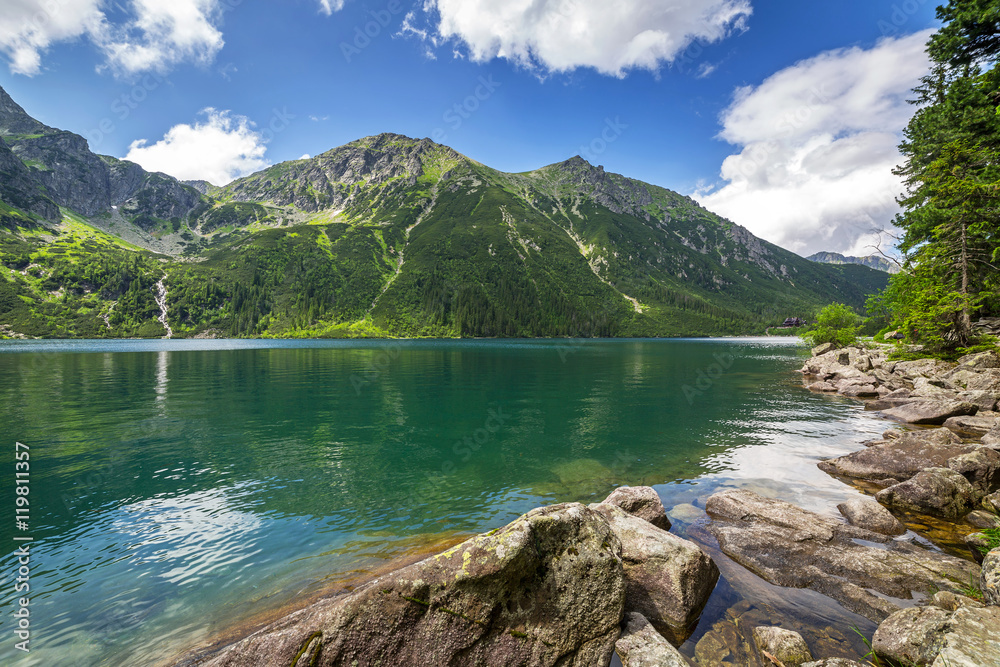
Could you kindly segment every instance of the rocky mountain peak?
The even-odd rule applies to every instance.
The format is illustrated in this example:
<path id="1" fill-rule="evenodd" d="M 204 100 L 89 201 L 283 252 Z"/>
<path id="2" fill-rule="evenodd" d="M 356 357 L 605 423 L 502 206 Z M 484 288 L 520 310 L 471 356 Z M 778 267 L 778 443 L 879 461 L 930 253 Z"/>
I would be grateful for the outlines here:
<path id="1" fill-rule="evenodd" d="M 4 89 L 0 86 L 0 136 L 28 134 L 41 134 L 54 131 L 53 129 L 34 119 L 19 105 L 9 95 Z"/>

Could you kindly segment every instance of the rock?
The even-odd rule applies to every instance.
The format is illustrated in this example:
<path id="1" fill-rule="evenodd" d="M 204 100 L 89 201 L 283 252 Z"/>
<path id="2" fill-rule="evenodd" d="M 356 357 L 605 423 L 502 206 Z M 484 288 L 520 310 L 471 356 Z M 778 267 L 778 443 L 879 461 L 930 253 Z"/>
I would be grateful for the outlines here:
<path id="1" fill-rule="evenodd" d="M 965 516 L 965 521 L 971 525 L 981 529 L 1000 528 L 1000 516 L 983 510 L 974 510 Z"/>
<path id="2" fill-rule="evenodd" d="M 639 518 L 647 521 L 655 526 L 664 530 L 669 530 L 671 525 L 661 500 L 655 490 L 647 486 L 639 486 L 635 487 L 618 487 L 602 503 L 619 507 L 628 513 Z"/>
<path id="3" fill-rule="evenodd" d="M 948 591 L 939 591 L 932 597 L 932 604 L 937 607 L 951 612 L 955 611 L 962 606 L 968 606 L 981 607 L 985 605 L 968 597 Z"/>
<path id="4" fill-rule="evenodd" d="M 686 639 L 693 623 L 699 616 L 718 580 L 719 572 L 714 562 L 694 543 L 671 534 L 627 513 L 619 507 L 603 504 L 593 504 L 588 507 L 606 518 L 613 532 L 621 543 L 626 587 L 625 611 L 641 613 L 662 634 L 670 641 L 678 645 Z"/>
<path id="5" fill-rule="evenodd" d="M 852 660 L 841 658 L 827 658 L 817 661 L 803 664 L 802 667 L 866 667 L 864 664 Z"/>
<path id="6" fill-rule="evenodd" d="M 807 386 L 807 388 L 812 391 L 823 392 L 837 392 L 837 387 L 831 383 L 824 381 L 819 382 L 815 382 Z"/>
<path id="7" fill-rule="evenodd" d="M 944 635 L 951 619 L 952 613 L 933 606 L 905 609 L 893 614 L 880 624 L 872 639 L 872 648 L 879 657 L 905 664 L 930 665 L 937 657 L 944 643 Z"/>
<path id="8" fill-rule="evenodd" d="M 984 560 L 986 553 L 988 553 L 992 546 L 992 542 L 984 535 L 980 533 L 973 533 L 965 536 L 963 539 L 973 558 L 977 563 L 981 564 Z"/>
<path id="9" fill-rule="evenodd" d="M 987 447 L 977 447 L 974 451 L 953 457 L 947 461 L 947 467 L 964 476 L 972 485 L 976 492 L 977 498 L 981 498 L 991 491 L 997 478 L 997 472 L 1000 467 L 1000 453 Z"/>
<path id="10" fill-rule="evenodd" d="M 1000 369 L 1000 358 L 995 351 L 986 351 L 982 352 L 966 355 L 958 359 L 958 368 L 979 371 L 987 369 Z"/>
<path id="11" fill-rule="evenodd" d="M 386 666 L 459 664 L 577 666 L 608 665 L 621 628 L 626 589 L 619 541 L 603 516 L 576 502 L 535 509 L 505 527 L 471 539 L 447 551 L 377 579 L 344 596 L 322 600 L 305 609 L 289 615 L 200 663 L 212 667 L 248 667 L 262 665 L 381 665 Z"/>
<path id="12" fill-rule="evenodd" d="M 999 421 L 994 417 L 962 416 L 948 418 L 943 425 L 950 430 L 961 436 L 979 438 L 983 436 L 996 426 Z"/>
<path id="13" fill-rule="evenodd" d="M 907 378 L 912 381 L 919 377 L 937 378 L 945 376 L 947 373 L 957 367 L 957 364 L 933 359 L 922 359 L 911 361 L 905 361 L 897 363 L 894 368 L 894 372 Z"/>
<path id="14" fill-rule="evenodd" d="M 995 449 L 1000 449 L 1000 424 L 996 425 L 982 437 L 981 441 L 985 445 Z"/>
<path id="15" fill-rule="evenodd" d="M 947 468 L 936 468 L 923 470 L 910 479 L 877 492 L 874 498 L 880 503 L 889 508 L 956 519 L 967 514 L 973 508 L 975 491 L 967 479 L 959 473 Z"/>
<path id="16" fill-rule="evenodd" d="M 637 613 L 630 613 L 627 618 L 627 625 L 621 637 L 615 645 L 616 651 L 624 667 L 690 667 L 690 663 L 667 640 L 663 638 L 643 616 Z"/>
<path id="17" fill-rule="evenodd" d="M 907 388 L 900 388 L 892 392 L 883 398 L 890 399 L 903 399 L 911 397 L 911 390 Z"/>
<path id="18" fill-rule="evenodd" d="M 957 393 L 954 386 L 942 380 L 919 377 L 914 382 L 911 397 L 918 397 L 925 398 L 936 401 L 953 400 L 957 399 Z"/>
<path id="19" fill-rule="evenodd" d="M 849 352 L 845 350 L 837 354 L 837 361 L 840 365 L 845 366 L 850 365 L 851 361 Z"/>
<path id="20" fill-rule="evenodd" d="M 980 588 L 982 592 L 985 604 L 995 606 L 1000 604 L 1000 547 L 993 549 L 986 554 L 983 561 L 980 582 Z"/>
<path id="21" fill-rule="evenodd" d="M 862 398 L 863 397 L 874 397 L 878 396 L 878 390 L 873 384 L 856 384 L 852 383 L 843 387 L 838 386 L 838 390 L 845 396 Z"/>
<path id="22" fill-rule="evenodd" d="M 867 498 L 856 498 L 837 505 L 838 509 L 851 525 L 886 535 L 894 536 L 904 534 L 907 530 L 905 526 L 880 504 Z"/>
<path id="23" fill-rule="evenodd" d="M 772 584 L 811 589 L 833 598 L 849 610 L 878 622 L 898 610 L 898 606 L 886 598 L 910 599 L 914 591 L 925 593 L 933 589 L 952 589 L 954 581 L 964 582 L 980 573 L 978 567 L 968 561 L 944 554 L 931 552 L 909 543 L 895 541 L 883 535 L 804 510 L 784 501 L 766 498 L 745 489 L 718 492 L 708 499 L 706 508 L 713 521 L 707 528 L 718 539 L 721 550 L 736 562 Z"/>
<path id="24" fill-rule="evenodd" d="M 970 606 L 962 606 L 951 616 L 949 632 L 944 636 L 944 642 L 938 655 L 931 667 L 984 667 L 990 665 L 1000 665 L 1000 607 L 992 607 L 978 608 Z"/>
<path id="25" fill-rule="evenodd" d="M 754 641 L 757 647 L 767 659 L 772 656 L 787 667 L 798 667 L 804 663 L 812 661 L 813 657 L 804 639 L 796 632 L 776 627 L 759 626 L 754 628 L 753 633 Z"/>
<path id="26" fill-rule="evenodd" d="M 974 452 L 979 446 L 962 443 L 960 438 L 948 429 L 940 429 L 906 432 L 897 438 L 873 445 L 841 457 L 820 462 L 818 467 L 828 473 L 866 480 L 893 479 L 903 482 L 927 467 L 946 467 L 949 459 L 964 454 Z"/>
<path id="27" fill-rule="evenodd" d="M 950 401 L 919 401 L 905 404 L 883 411 L 883 416 L 906 423 L 928 425 L 941 425 L 950 417 L 976 414 L 978 408 L 975 404 L 965 402 L 948 400 Z"/>
<path id="28" fill-rule="evenodd" d="M 984 412 L 993 411 L 997 403 L 997 394 L 985 391 L 965 391 L 957 393 L 957 399 L 977 405 L 979 409 L 977 416 Z"/>
<path id="29" fill-rule="evenodd" d="M 981 501 L 982 506 L 994 514 L 1000 514 L 1000 491 L 998 491 L 985 496 Z"/>
<path id="30" fill-rule="evenodd" d="M 967 381 L 965 387 L 968 391 L 984 391 L 996 394 L 1000 391 L 1000 369 L 989 369 L 976 373 L 971 373 L 965 377 Z"/>
<path id="31" fill-rule="evenodd" d="M 813 348 L 812 347 L 811 353 L 813 357 L 819 356 L 827 353 L 837 349 L 836 345 L 832 343 L 824 343 Z"/>

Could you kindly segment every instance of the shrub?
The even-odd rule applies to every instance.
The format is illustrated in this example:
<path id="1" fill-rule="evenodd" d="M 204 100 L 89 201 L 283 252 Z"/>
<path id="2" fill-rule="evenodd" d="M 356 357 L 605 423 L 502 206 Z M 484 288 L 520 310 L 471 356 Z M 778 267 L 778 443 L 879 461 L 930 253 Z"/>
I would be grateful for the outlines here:
<path id="1" fill-rule="evenodd" d="M 811 345 L 814 346 L 826 343 L 832 343 L 839 346 L 847 346 L 857 343 L 857 332 L 862 320 L 850 307 L 842 304 L 834 303 L 823 308 L 817 316 L 815 325 L 801 336 Z"/>

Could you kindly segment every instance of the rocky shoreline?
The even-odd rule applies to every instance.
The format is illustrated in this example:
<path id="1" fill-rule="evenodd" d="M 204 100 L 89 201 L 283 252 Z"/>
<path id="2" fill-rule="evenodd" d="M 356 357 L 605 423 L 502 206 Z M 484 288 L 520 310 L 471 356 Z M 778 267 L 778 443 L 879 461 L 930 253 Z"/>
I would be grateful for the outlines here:
<path id="1" fill-rule="evenodd" d="M 701 637 L 690 659 L 677 650 L 692 634 L 721 574 L 709 551 L 729 568 L 743 568 L 779 590 L 803 589 L 836 601 L 843 609 L 878 625 L 870 642 L 879 663 L 966 667 L 1000 664 L 1000 548 L 983 557 L 984 537 L 966 538 L 968 553 L 947 553 L 915 543 L 905 524 L 918 515 L 962 524 L 968 532 L 1000 526 L 1000 412 L 1000 357 L 993 353 L 971 355 L 954 364 L 932 360 L 888 361 L 886 348 L 816 349 L 802 370 L 808 389 L 866 400 L 866 407 L 911 427 L 890 430 L 856 452 L 820 463 L 821 470 L 874 494 L 837 505 L 843 519 L 823 516 L 743 488 L 716 492 L 704 503 L 708 518 L 696 522 L 703 546 L 670 532 L 672 525 L 656 491 L 648 487 L 620 487 L 599 504 L 566 503 L 536 509 L 502 528 L 472 538 L 444 552 L 377 578 L 345 595 L 321 600 L 213 653 L 189 658 L 178 664 L 222 667 L 277 665 L 608 665 L 617 659 L 624 667 L 714 665 L 807 665 L 811 667 L 861 667 L 871 655 L 851 661 L 841 645 L 813 641 L 755 611 L 752 599 L 726 611 L 740 615 Z"/>

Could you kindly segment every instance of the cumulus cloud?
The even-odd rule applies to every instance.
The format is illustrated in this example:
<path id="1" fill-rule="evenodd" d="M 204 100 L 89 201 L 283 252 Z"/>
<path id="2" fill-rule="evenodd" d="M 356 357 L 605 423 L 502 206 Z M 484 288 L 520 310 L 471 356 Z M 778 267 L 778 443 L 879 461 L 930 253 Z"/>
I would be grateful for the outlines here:
<path id="1" fill-rule="evenodd" d="M 11 72 L 31 76 L 41 71 L 43 53 L 55 43 L 86 38 L 104 54 L 107 64 L 120 74 L 130 75 L 145 71 L 164 71 L 181 62 L 210 63 L 225 43 L 217 25 L 225 6 L 218 0 L 128 0 L 118 5 L 124 14 L 120 20 L 112 21 L 103 10 L 104 0 L 5 0 L 4 10 L 0 15 L 0 50 L 8 59 Z"/>
<path id="2" fill-rule="evenodd" d="M 224 44 L 222 34 L 213 24 L 221 12 L 218 0 L 131 0 L 135 18 L 122 26 L 108 28 L 100 38 L 101 44 L 110 65 L 117 70 L 129 74 L 152 70 L 165 71 L 180 62 L 210 63 Z"/>
<path id="3" fill-rule="evenodd" d="M 253 129 L 253 124 L 248 118 L 206 107 L 201 113 L 206 119 L 193 125 L 180 124 L 171 128 L 160 141 L 150 145 L 146 140 L 133 141 L 125 159 L 135 162 L 149 171 L 163 172 L 181 180 L 205 180 L 220 186 L 264 168 L 270 164 L 265 158 L 266 147 L 264 137 Z"/>
<path id="4" fill-rule="evenodd" d="M 3 10 L 0 14 L 0 50 L 8 59 L 11 73 L 33 76 L 41 70 L 41 55 L 51 44 L 101 32 L 104 15 L 100 10 L 101 0 L 5 0 Z"/>
<path id="5" fill-rule="evenodd" d="M 544 72 L 564 72 L 583 67 L 621 78 L 630 69 L 657 70 L 661 64 L 672 62 L 695 41 L 706 43 L 715 42 L 746 28 L 746 22 L 752 11 L 750 0 L 620 0 L 614 3 L 603 0 L 514 0 L 508 3 L 489 0 L 425 0 L 419 17 L 414 11 L 405 18 L 402 31 L 428 41 L 434 46 L 452 42 L 460 44 L 472 60 L 480 62 L 501 58 Z"/>
<path id="6" fill-rule="evenodd" d="M 904 37 L 883 40 L 868 50 L 856 47 L 828 51 L 780 71 L 758 85 L 738 89 L 730 106 L 722 113 L 719 137 L 740 148 L 740 152 L 726 158 L 721 167 L 721 182 L 714 187 L 700 189 L 694 195 L 703 205 L 749 228 L 754 234 L 804 255 L 823 250 L 868 255 L 879 230 L 887 229 L 898 208 L 894 198 L 903 191 L 901 180 L 890 172 L 902 161 L 897 146 L 914 107 L 907 103 L 912 89 L 930 69 L 924 49 L 930 30 Z"/>

